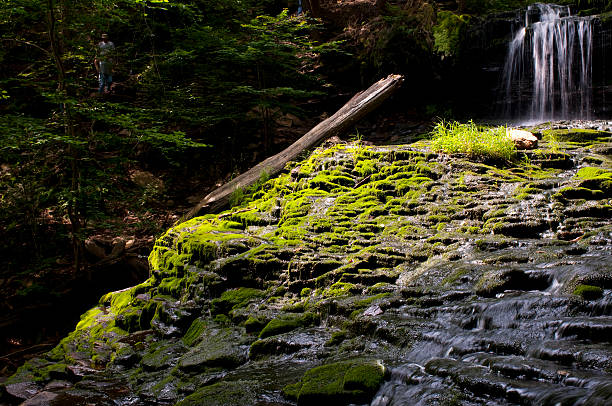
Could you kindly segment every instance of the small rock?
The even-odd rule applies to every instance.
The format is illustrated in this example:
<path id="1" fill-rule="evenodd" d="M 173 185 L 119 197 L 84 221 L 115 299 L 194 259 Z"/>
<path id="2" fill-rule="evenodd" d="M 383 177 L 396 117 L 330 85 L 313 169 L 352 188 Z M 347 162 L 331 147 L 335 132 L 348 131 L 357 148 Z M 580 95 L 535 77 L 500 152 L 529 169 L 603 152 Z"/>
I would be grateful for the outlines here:
<path id="1" fill-rule="evenodd" d="M 23 406 L 46 406 L 51 404 L 51 403 L 58 395 L 55 393 L 47 391 L 44 391 L 37 394 L 33 397 L 20 404 Z"/>
<path id="2" fill-rule="evenodd" d="M 5 389 L 7 393 L 17 399 L 24 400 L 31 398 L 35 395 L 40 391 L 40 387 L 36 383 L 27 381 L 26 382 L 22 382 L 11 384 L 6 385 Z"/>
<path id="3" fill-rule="evenodd" d="M 98 370 L 84 366 L 80 365 L 75 365 L 71 366 L 68 366 L 67 369 L 75 380 L 77 380 L 87 375 L 94 374 L 100 371 L 98 371 Z"/>
<path id="4" fill-rule="evenodd" d="M 49 382 L 44 388 L 45 391 L 55 390 L 60 389 L 64 389 L 68 388 L 72 386 L 72 383 L 68 381 L 62 380 L 56 380 Z"/>
<path id="5" fill-rule="evenodd" d="M 538 140 L 536 136 L 532 133 L 528 131 L 524 130 L 512 129 L 508 129 L 507 134 L 513 141 L 517 149 L 534 149 L 537 145 Z"/>
<path id="6" fill-rule="evenodd" d="M 152 188 L 156 190 L 160 191 L 164 189 L 164 182 L 160 179 L 154 176 L 151 172 L 138 170 L 135 170 L 130 173 L 130 180 L 137 185 L 143 188 Z"/>
<path id="7" fill-rule="evenodd" d="M 383 310 L 377 305 L 373 305 L 364 311 L 363 315 L 366 316 L 371 316 L 373 317 L 379 315 L 383 313 Z"/>

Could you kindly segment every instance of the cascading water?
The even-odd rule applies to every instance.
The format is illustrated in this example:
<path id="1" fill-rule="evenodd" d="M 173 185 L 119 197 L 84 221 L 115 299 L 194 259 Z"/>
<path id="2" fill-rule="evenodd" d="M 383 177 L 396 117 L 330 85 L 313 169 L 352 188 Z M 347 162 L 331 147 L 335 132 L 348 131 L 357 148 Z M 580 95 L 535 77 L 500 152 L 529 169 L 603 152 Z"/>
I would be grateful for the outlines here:
<path id="1" fill-rule="evenodd" d="M 545 4 L 534 4 L 529 7 L 525 15 L 524 24 L 515 34 L 509 48 L 503 72 L 504 116 L 509 119 L 523 119 L 527 118 L 531 121 L 542 121 L 556 119 L 587 119 L 591 118 L 592 102 L 592 59 L 593 37 L 592 18 L 571 16 L 569 7 Z"/>

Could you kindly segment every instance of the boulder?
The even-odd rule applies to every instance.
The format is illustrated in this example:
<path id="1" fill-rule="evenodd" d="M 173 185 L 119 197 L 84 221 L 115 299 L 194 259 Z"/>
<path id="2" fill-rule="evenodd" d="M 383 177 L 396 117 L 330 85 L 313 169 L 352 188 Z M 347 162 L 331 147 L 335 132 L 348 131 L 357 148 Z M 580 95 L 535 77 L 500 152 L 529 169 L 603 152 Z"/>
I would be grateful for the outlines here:
<path id="1" fill-rule="evenodd" d="M 508 129 L 507 132 L 508 136 L 512 139 L 517 149 L 523 150 L 536 148 L 538 140 L 536 136 L 530 132 L 525 130 L 513 129 Z"/>

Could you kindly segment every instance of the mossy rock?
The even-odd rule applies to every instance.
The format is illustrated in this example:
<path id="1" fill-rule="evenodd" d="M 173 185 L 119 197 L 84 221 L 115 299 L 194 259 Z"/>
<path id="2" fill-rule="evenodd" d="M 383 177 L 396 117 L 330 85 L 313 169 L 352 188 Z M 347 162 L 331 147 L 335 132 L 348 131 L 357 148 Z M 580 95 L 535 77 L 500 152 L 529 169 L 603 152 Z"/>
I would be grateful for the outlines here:
<path id="1" fill-rule="evenodd" d="M 586 300 L 595 300 L 601 298 L 603 295 L 603 289 L 597 286 L 581 284 L 579 286 L 578 284 L 572 293 L 581 297 Z"/>
<path id="2" fill-rule="evenodd" d="M 561 141 L 568 142 L 574 142 L 583 143 L 595 141 L 601 138 L 611 137 L 609 132 L 589 129 L 553 129 L 551 130 L 546 130 L 542 131 L 542 135 Z"/>
<path id="3" fill-rule="evenodd" d="M 604 198 L 604 194 L 602 190 L 593 190 L 588 188 L 582 187 L 573 187 L 569 186 L 561 189 L 559 191 L 554 197 L 561 197 L 567 199 L 577 199 L 596 200 Z"/>
<path id="4" fill-rule="evenodd" d="M 195 319 L 185 334 L 182 339 L 183 343 L 187 346 L 190 347 L 202 340 L 202 335 L 207 325 L 205 321 L 201 319 Z"/>
<path id="5" fill-rule="evenodd" d="M 212 314 L 226 314 L 232 310 L 243 307 L 251 301 L 264 296 L 264 292 L 258 289 L 242 287 L 240 288 L 228 290 L 222 293 L 220 297 L 212 300 Z"/>
<path id="6" fill-rule="evenodd" d="M 156 371 L 170 367 L 174 362 L 176 355 L 182 350 L 174 342 L 162 342 L 157 343 L 153 344 L 143 356 L 140 362 L 140 366 L 145 370 L 150 371 Z"/>
<path id="7" fill-rule="evenodd" d="M 317 316 L 312 313 L 308 313 L 299 316 L 291 315 L 281 318 L 277 318 L 270 321 L 261 331 L 258 338 L 264 338 L 288 332 L 296 329 L 314 324 L 317 320 Z"/>
<path id="8" fill-rule="evenodd" d="M 576 173 L 575 178 L 580 180 L 579 187 L 581 187 L 603 192 L 604 197 L 608 197 L 612 195 L 612 171 L 594 167 L 583 167 Z"/>
<path id="9" fill-rule="evenodd" d="M 269 321 L 257 317 L 249 316 L 245 322 L 244 321 L 244 326 L 247 333 L 252 333 L 257 334 L 267 325 Z"/>
<path id="10" fill-rule="evenodd" d="M 162 280 L 157 288 L 159 293 L 163 295 L 167 295 L 175 298 L 179 298 L 181 294 L 186 282 L 185 278 L 169 277 Z"/>
<path id="11" fill-rule="evenodd" d="M 353 283 L 340 282 L 336 282 L 327 288 L 324 289 L 322 295 L 324 297 L 336 297 L 345 296 L 349 295 L 357 289 Z"/>
<path id="12" fill-rule="evenodd" d="M 383 365 L 375 361 L 360 361 L 356 360 L 328 364 L 313 368 L 307 371 L 300 382 L 286 386 L 283 390 L 283 395 L 290 399 L 297 400 L 298 406 L 321 405 L 344 405 L 354 403 L 369 403 L 385 379 L 386 369 Z"/>
<path id="13" fill-rule="evenodd" d="M 258 392 L 251 387 L 257 387 L 257 385 L 246 381 L 223 381 L 201 388 L 176 404 L 176 406 L 199 406 L 203 405 L 210 406 L 241 406 L 258 404 Z"/>
<path id="14" fill-rule="evenodd" d="M 260 359 L 269 356 L 294 353 L 305 347 L 304 343 L 295 342 L 290 339 L 284 339 L 287 337 L 281 336 L 273 336 L 267 338 L 261 339 L 254 342 L 251 346 L 249 352 L 249 358 L 252 360 Z"/>
<path id="15" fill-rule="evenodd" d="M 331 337 L 325 344 L 325 346 L 331 347 L 332 346 L 336 346 L 342 343 L 347 337 L 347 332 L 343 330 L 339 330 L 341 331 L 334 331 L 331 336 Z"/>
<path id="16" fill-rule="evenodd" d="M 486 297 L 491 297 L 506 290 L 542 290 L 547 288 L 549 284 L 549 275 L 546 273 L 527 273 L 521 270 L 494 270 L 485 273 L 475 285 L 475 290 L 478 295 Z"/>
<path id="17" fill-rule="evenodd" d="M 242 334 L 243 331 L 226 328 L 211 328 L 204 331 L 201 337 L 201 342 L 184 355 L 181 358 L 178 364 L 181 370 L 190 371 L 197 371 L 209 367 L 233 368 L 246 362 L 247 358 L 248 344 Z"/>

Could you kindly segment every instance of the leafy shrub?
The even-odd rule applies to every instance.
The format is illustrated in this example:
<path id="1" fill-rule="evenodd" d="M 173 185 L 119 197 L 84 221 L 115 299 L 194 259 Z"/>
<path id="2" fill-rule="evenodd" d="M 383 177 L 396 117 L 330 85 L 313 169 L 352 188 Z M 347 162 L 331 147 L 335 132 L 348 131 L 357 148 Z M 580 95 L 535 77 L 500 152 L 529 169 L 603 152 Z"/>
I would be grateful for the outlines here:
<path id="1" fill-rule="evenodd" d="M 470 16 L 466 15 L 458 15 L 448 11 L 440 11 L 437 16 L 438 22 L 433 28 L 434 44 L 434 49 L 436 51 L 444 56 L 456 55 L 460 53 L 461 44 L 465 36 L 470 19 Z"/>

